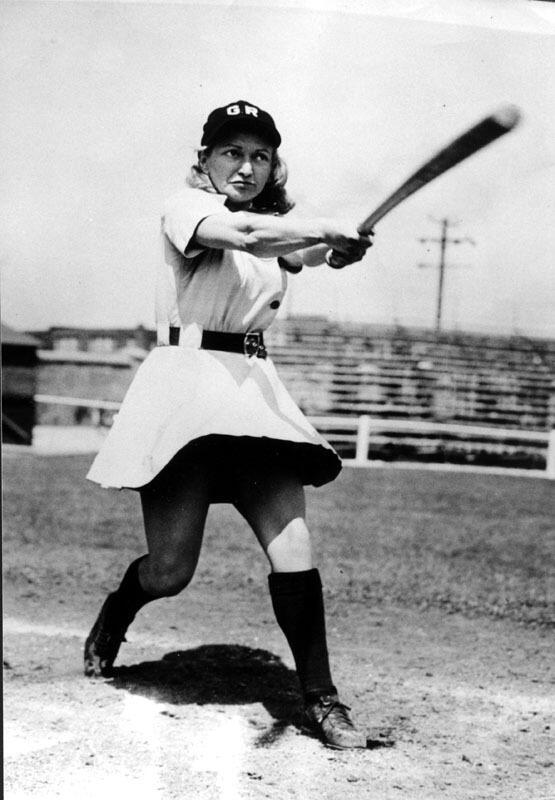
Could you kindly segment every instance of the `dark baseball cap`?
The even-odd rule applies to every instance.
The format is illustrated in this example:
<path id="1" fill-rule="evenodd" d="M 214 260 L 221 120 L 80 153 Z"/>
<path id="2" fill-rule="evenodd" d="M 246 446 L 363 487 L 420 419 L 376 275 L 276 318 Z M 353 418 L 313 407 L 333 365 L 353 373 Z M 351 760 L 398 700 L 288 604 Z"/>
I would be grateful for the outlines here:
<path id="1" fill-rule="evenodd" d="M 243 100 L 240 100 L 214 110 L 210 113 L 203 127 L 203 135 L 201 141 L 201 146 L 208 146 L 213 143 L 218 134 L 228 126 L 244 128 L 260 133 L 270 144 L 276 148 L 281 144 L 281 137 L 270 114 L 253 104 Z"/>

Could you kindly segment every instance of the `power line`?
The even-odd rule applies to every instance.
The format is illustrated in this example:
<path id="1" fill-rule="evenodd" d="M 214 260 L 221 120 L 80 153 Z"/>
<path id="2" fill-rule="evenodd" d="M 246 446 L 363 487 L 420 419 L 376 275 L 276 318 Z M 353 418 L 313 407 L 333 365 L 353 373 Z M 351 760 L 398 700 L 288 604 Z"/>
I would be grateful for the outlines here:
<path id="1" fill-rule="evenodd" d="M 442 313 L 444 289 L 444 274 L 447 266 L 455 266 L 446 264 L 446 251 L 449 244 L 459 244 L 468 243 L 475 245 L 474 240 L 467 236 L 454 238 L 449 237 L 449 227 L 457 224 L 446 217 L 439 220 L 432 218 L 433 221 L 441 225 L 441 236 L 438 238 L 431 237 L 419 238 L 419 242 L 423 244 L 430 242 L 438 243 L 440 246 L 439 261 L 438 265 L 422 264 L 417 265 L 421 268 L 436 267 L 438 270 L 438 286 L 436 312 L 436 333 L 441 330 Z"/>

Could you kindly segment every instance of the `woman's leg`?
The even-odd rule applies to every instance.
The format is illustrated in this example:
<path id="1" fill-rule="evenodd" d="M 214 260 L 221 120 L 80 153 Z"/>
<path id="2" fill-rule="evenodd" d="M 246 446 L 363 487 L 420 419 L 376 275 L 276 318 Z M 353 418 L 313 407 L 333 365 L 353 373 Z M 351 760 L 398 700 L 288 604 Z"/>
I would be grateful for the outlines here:
<path id="1" fill-rule="evenodd" d="M 128 568 L 118 589 L 107 597 L 85 644 L 85 674 L 92 677 L 106 674 L 111 669 L 126 631 L 138 611 L 147 603 L 157 598 L 177 594 L 189 583 L 197 565 L 209 503 L 209 489 L 205 468 L 201 465 L 183 472 L 171 464 L 152 482 L 140 491 L 148 550 L 147 554 L 135 560 Z"/>
<path id="2" fill-rule="evenodd" d="M 236 480 L 238 501 L 236 506 L 253 530 L 269 561 L 273 572 L 292 572 L 312 569 L 312 551 L 310 534 L 305 521 L 306 509 L 304 489 L 297 477 L 281 471 L 260 471 L 253 473 L 243 472 L 240 480 Z"/>
<path id="3" fill-rule="evenodd" d="M 186 587 L 194 575 L 201 549 L 205 523 L 209 505 L 209 484 L 206 467 L 201 465 L 187 473 L 185 477 L 179 473 L 152 484 L 140 492 L 148 551 L 148 555 L 144 556 L 139 567 L 139 579 L 143 589 L 155 598 L 176 595 Z"/>
<path id="4" fill-rule="evenodd" d="M 270 562 L 272 571 L 269 577 L 269 587 L 276 618 L 291 648 L 310 721 L 317 727 L 327 744 L 341 748 L 366 747 L 366 738 L 355 727 L 345 706 L 340 702 L 331 676 L 326 639 L 325 616 L 320 572 L 312 566 L 311 539 L 305 520 L 305 506 L 304 489 L 297 477 L 283 470 L 245 475 L 238 482 L 238 499 L 236 506 L 253 529 Z"/>

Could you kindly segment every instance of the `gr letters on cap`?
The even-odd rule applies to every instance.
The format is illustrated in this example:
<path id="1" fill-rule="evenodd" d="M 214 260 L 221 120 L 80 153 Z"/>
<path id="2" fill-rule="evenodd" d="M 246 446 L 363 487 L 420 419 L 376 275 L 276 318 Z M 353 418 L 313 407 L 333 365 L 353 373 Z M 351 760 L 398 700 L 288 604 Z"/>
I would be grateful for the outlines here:
<path id="1" fill-rule="evenodd" d="M 231 124 L 243 125 L 258 132 L 267 139 L 272 146 L 276 148 L 281 145 L 281 137 L 270 114 L 259 107 L 247 101 L 239 100 L 225 106 L 214 109 L 209 115 L 203 128 L 203 135 L 201 141 L 201 146 L 208 146 L 213 143 L 218 134 Z"/>

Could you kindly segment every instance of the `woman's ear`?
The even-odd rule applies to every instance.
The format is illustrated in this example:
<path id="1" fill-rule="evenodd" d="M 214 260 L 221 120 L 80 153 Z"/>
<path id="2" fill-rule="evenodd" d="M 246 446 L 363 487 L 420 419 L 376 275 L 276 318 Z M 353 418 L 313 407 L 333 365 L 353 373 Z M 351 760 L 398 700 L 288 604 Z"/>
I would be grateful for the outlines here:
<path id="1" fill-rule="evenodd" d="M 198 155 L 198 165 L 200 169 L 204 174 L 208 174 L 207 161 L 207 156 L 206 152 L 200 152 Z"/>

